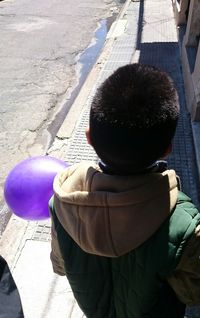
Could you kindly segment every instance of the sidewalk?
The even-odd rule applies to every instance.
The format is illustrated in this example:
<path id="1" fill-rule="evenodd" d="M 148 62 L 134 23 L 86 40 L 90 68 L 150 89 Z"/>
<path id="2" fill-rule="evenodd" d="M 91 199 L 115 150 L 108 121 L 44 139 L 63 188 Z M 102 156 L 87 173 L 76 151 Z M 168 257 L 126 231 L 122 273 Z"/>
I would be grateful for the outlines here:
<path id="1" fill-rule="evenodd" d="M 127 0 L 118 19 L 111 27 L 102 53 L 87 79 L 79 95 L 75 101 L 68 115 L 58 133 L 52 146 L 47 153 L 73 164 L 82 160 L 98 160 L 92 149 L 86 142 L 84 131 L 88 121 L 89 106 L 96 89 L 104 79 L 108 77 L 115 69 L 127 63 L 138 62 L 155 65 L 168 72 L 175 82 L 180 97 L 181 111 L 181 116 L 174 142 L 174 151 L 168 160 L 169 166 L 174 168 L 181 178 L 183 191 L 187 193 L 199 207 L 199 183 L 198 170 L 196 164 L 196 155 L 193 138 L 198 135 L 198 125 L 192 125 L 185 105 L 184 88 L 181 70 L 180 52 L 177 33 L 171 1 L 154 0 L 136 1 Z M 0 244 L 1 253 L 9 263 L 20 292 L 26 318 L 78 318 L 84 316 L 75 301 L 66 277 L 59 277 L 53 273 L 49 257 L 50 249 L 50 221 L 40 222 L 27 222 L 13 216 L 10 221 L 5 231 Z M 188 311 L 187 318 L 193 318 L 200 317 L 200 312 L 197 308 Z M 195 137 L 195 144 L 198 148 L 198 141 Z"/>

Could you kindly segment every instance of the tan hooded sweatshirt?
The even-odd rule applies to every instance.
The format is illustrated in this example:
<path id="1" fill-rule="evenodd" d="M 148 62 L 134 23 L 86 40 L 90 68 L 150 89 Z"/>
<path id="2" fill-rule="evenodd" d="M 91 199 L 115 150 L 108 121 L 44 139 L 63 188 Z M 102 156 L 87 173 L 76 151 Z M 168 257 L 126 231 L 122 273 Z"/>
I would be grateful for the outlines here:
<path id="1" fill-rule="evenodd" d="M 85 251 L 93 254 L 111 257 L 116 257 L 124 254 L 134 249 L 147 240 L 156 231 L 169 215 L 175 206 L 177 199 L 178 190 L 176 174 L 174 170 L 168 170 L 162 173 L 151 173 L 140 175 L 120 176 L 104 174 L 97 165 L 89 163 L 83 163 L 72 166 L 56 176 L 54 183 L 54 190 L 55 194 L 54 203 L 57 216 L 63 227 L 79 246 Z"/>

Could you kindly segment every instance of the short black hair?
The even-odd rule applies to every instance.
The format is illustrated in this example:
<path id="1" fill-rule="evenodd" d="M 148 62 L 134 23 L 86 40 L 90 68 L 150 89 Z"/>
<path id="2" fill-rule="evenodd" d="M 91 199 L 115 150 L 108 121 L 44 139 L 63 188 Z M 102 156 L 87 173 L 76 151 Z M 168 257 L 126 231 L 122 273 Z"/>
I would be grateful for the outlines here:
<path id="1" fill-rule="evenodd" d="M 152 66 L 137 63 L 126 65 L 117 69 L 113 74 L 104 81 L 102 85 L 98 88 L 91 105 L 90 116 L 90 135 L 92 146 L 101 160 L 115 171 L 134 172 L 141 171 L 151 165 L 163 155 L 170 144 L 175 133 L 179 112 L 179 107 L 178 96 L 174 85 L 170 77 L 164 72 L 159 69 Z"/>

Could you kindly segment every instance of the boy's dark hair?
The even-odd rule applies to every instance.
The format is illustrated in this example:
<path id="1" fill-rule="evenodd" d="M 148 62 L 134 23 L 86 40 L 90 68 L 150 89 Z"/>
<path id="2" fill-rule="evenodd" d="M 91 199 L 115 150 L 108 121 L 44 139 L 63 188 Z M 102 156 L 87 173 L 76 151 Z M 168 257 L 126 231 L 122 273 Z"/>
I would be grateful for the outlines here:
<path id="1" fill-rule="evenodd" d="M 179 113 L 179 106 L 177 93 L 172 81 L 166 73 L 152 66 L 137 64 L 129 64 L 118 69 L 100 86 L 95 95 L 92 102 L 90 114 L 90 134 L 91 142 L 97 154 L 103 162 L 115 171 L 131 173 L 132 172 L 138 172 L 143 170 L 152 164 L 158 159 L 162 157 L 170 144 L 175 132 Z"/>

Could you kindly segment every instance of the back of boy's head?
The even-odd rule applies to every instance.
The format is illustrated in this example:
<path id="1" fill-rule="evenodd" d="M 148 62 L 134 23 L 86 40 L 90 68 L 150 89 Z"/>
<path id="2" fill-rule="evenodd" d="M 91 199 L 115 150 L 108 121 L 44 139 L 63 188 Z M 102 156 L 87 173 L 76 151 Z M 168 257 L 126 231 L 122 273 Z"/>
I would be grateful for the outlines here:
<path id="1" fill-rule="evenodd" d="M 154 67 L 140 64 L 130 64 L 117 69 L 99 88 L 96 93 L 92 102 L 90 114 L 90 135 L 91 143 L 100 159 L 115 171 L 127 173 L 139 172 L 145 169 L 163 156 L 169 146 L 174 135 L 177 123 L 179 112 L 178 96 L 172 81 L 166 73 Z"/>

